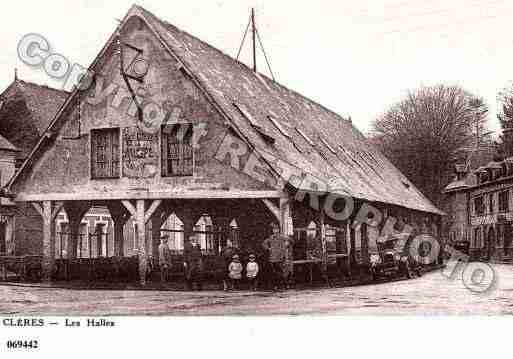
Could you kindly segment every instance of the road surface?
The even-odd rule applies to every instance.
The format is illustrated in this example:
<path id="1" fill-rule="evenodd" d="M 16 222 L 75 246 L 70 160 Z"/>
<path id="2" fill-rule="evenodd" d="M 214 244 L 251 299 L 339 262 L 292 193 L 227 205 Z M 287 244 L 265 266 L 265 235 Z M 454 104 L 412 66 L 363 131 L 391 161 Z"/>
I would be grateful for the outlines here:
<path id="1" fill-rule="evenodd" d="M 289 315 L 314 314 L 349 315 L 355 314 L 372 315 L 480 314 L 513 314 L 513 266 L 503 265 L 494 265 L 497 281 L 495 287 L 483 294 L 476 294 L 466 288 L 459 275 L 454 280 L 449 280 L 438 271 L 429 273 L 417 279 L 341 288 L 321 289 L 293 290 L 274 293 L 270 292 L 228 292 L 216 291 L 188 292 L 145 290 L 77 290 L 19 286 L 0 284 L 0 312 L 4 315 L 92 315 L 100 316 L 109 315 L 255 315 L 284 314 Z"/>

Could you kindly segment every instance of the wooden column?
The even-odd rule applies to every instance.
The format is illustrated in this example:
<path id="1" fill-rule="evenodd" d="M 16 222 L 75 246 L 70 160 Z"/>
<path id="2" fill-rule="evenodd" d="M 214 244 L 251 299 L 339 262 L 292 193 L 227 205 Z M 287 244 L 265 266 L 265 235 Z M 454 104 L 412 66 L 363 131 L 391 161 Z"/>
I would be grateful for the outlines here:
<path id="1" fill-rule="evenodd" d="M 318 223 L 320 231 L 320 235 L 322 254 L 322 261 L 323 269 L 327 269 L 327 264 L 328 256 L 327 252 L 326 235 L 325 216 L 324 212 L 321 207 L 320 213 L 319 211 Z"/>
<path id="2" fill-rule="evenodd" d="M 119 202 L 114 202 L 107 205 L 113 221 L 114 243 L 114 257 L 124 257 L 124 234 L 123 230 L 126 223 L 131 216 L 130 212 Z"/>
<path id="3" fill-rule="evenodd" d="M 369 247 L 369 243 L 368 226 L 366 223 L 362 223 L 360 226 L 361 240 L 361 247 L 362 263 L 365 264 L 369 264 L 370 262 Z"/>
<path id="4" fill-rule="evenodd" d="M 279 218 L 280 226 L 280 230 L 282 235 L 289 235 L 288 231 L 290 226 L 292 225 L 291 210 L 290 202 L 288 198 L 280 198 L 280 205 L 279 209 L 280 213 Z"/>
<path id="5" fill-rule="evenodd" d="M 143 200 L 136 200 L 136 207 L 135 220 L 137 224 L 138 235 L 139 243 L 138 253 L 139 269 L 139 273 L 140 283 L 145 286 L 146 283 L 146 277 L 148 266 L 148 261 L 146 250 L 146 222 L 144 218 L 145 210 L 144 206 L 146 202 Z"/>
<path id="6" fill-rule="evenodd" d="M 287 234 L 289 226 L 292 226 L 291 207 L 289 198 L 280 198 L 278 207 L 272 200 L 268 199 L 262 199 L 262 201 L 269 210 L 274 216 L 278 222 L 280 227 L 280 233 L 285 236 L 293 235 L 288 233 Z"/>
<path id="7" fill-rule="evenodd" d="M 125 207 L 132 215 L 137 225 L 137 230 L 139 242 L 138 251 L 139 272 L 140 282 L 141 286 L 146 284 L 146 276 L 148 268 L 148 259 L 146 235 L 146 224 L 151 218 L 157 207 L 161 204 L 161 200 L 154 200 L 146 211 L 145 208 L 145 199 L 137 199 L 135 207 L 129 200 L 123 200 L 122 202 Z"/>
<path id="8" fill-rule="evenodd" d="M 68 244 L 67 259 L 73 259 L 77 258 L 78 239 L 80 236 L 80 224 L 84 216 L 87 212 L 91 206 L 89 202 L 72 202 L 64 204 L 64 209 L 68 217 L 70 233 L 68 236 Z"/>
<path id="9" fill-rule="evenodd" d="M 62 207 L 62 204 L 51 203 L 53 201 L 44 201 L 41 203 L 32 202 L 32 205 L 41 216 L 43 223 L 43 258 L 42 262 L 43 282 L 51 282 L 55 267 L 55 219 Z"/>
<path id="10" fill-rule="evenodd" d="M 344 273 L 348 273 L 348 265 L 349 261 L 348 258 L 349 250 L 349 246 L 347 238 L 348 233 L 347 232 L 347 222 L 338 222 L 338 227 L 336 231 L 336 250 L 337 254 L 345 253 L 348 256 L 344 258 L 337 258 L 336 263 L 337 261 L 337 269 L 340 277 Z"/>
<path id="11" fill-rule="evenodd" d="M 290 198 L 280 198 L 279 207 L 279 211 L 280 231 L 283 237 L 288 238 L 288 244 L 286 253 L 285 268 L 284 268 L 286 280 L 293 281 L 294 276 L 293 253 L 293 226 L 291 209 Z"/>
<path id="12" fill-rule="evenodd" d="M 356 234 L 355 229 L 352 224 L 348 224 L 349 230 L 349 240 L 350 238 L 349 244 L 350 248 L 349 249 L 349 267 L 348 269 L 349 275 L 353 275 L 355 272 L 355 268 L 357 264 L 356 259 Z"/>
<path id="13" fill-rule="evenodd" d="M 161 232 L 160 230 L 163 224 L 167 219 L 169 215 L 166 211 L 158 210 L 151 218 L 151 227 L 152 231 L 151 246 L 151 250 L 153 258 L 158 262 L 158 248 L 160 241 Z"/>

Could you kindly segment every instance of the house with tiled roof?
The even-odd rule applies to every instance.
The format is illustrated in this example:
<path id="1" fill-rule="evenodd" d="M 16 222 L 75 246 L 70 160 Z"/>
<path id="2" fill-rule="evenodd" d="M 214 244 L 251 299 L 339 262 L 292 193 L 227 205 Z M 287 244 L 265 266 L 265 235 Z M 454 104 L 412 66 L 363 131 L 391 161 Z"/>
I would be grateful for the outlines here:
<path id="1" fill-rule="evenodd" d="M 17 168 L 21 165 L 44 132 L 52 117 L 63 103 L 68 93 L 45 86 L 21 80 L 15 71 L 14 81 L 0 94 L 0 182 L 2 186 L 8 183 L 14 175 Z M 40 221 L 37 217 L 29 215 L 31 211 L 26 212 L 7 198 L 1 198 L 0 209 L 0 254 L 15 254 L 15 243 L 14 238 L 18 235 L 20 247 L 24 242 L 22 233 L 26 232 L 27 228 L 37 228 Z M 17 229 L 14 227 L 17 221 Z M 35 227 L 30 225 L 36 223 Z"/>
<path id="2" fill-rule="evenodd" d="M 258 252 L 264 239 L 270 234 L 270 222 L 277 222 L 283 236 L 294 237 L 297 247 L 287 255 L 288 260 L 310 260 L 303 244 L 306 229 L 312 230 L 322 245 L 324 258 L 346 258 L 349 267 L 369 263 L 369 248 L 375 245 L 379 229 L 357 222 L 356 212 L 367 203 L 382 211 L 384 218 L 395 217 L 421 231 L 425 229 L 439 233 L 440 212 L 411 182 L 371 145 L 351 121 L 241 63 L 212 46 L 162 20 L 139 6 L 133 6 L 89 68 L 90 87 L 79 86 L 68 96 L 3 192 L 14 201 L 32 205 L 42 217 L 43 235 L 38 245 L 42 250 L 45 279 L 52 279 L 57 262 L 55 256 L 56 239 L 52 232 L 56 214 L 63 208 L 69 218 L 70 234 L 67 263 L 78 268 L 80 264 L 78 225 L 91 206 L 107 207 L 113 219 L 113 257 L 123 257 L 126 241 L 124 233 L 127 220 L 131 218 L 137 235 L 135 256 L 140 280 L 145 283 L 151 258 L 157 258 L 158 239 L 164 230 L 162 224 L 172 215 L 178 216 L 183 224 L 184 247 L 195 237 L 194 223 L 207 214 L 216 230 L 200 245 L 205 256 L 216 259 L 226 244 L 227 228 L 236 218 L 241 246 Z M 343 216 L 345 206 L 355 209 Z"/>
<path id="3" fill-rule="evenodd" d="M 21 163 L 28 155 L 46 129 L 51 120 L 58 110 L 61 107 L 69 93 L 64 91 L 22 80 L 15 76 L 14 81 L 0 95 L 0 134 L 6 138 L 15 146 L 19 149 L 17 160 Z"/>
<path id="4" fill-rule="evenodd" d="M 495 146 L 481 146 L 469 152 L 467 158 L 461 163 L 455 165 L 455 178 L 444 188 L 444 209 L 448 215 L 444 218 L 444 225 L 449 241 L 459 248 L 464 248 L 472 258 L 490 261 L 509 261 L 513 259 L 513 153 L 506 154 L 507 158 L 500 160 L 496 160 Z M 506 137 L 512 134 L 505 133 Z"/>

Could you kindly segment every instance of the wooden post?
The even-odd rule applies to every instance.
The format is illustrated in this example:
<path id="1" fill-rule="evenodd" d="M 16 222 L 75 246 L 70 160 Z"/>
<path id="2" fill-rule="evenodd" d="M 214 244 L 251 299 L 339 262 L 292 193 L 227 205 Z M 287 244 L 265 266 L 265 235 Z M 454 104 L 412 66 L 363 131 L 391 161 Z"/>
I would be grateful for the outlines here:
<path id="1" fill-rule="evenodd" d="M 327 285 L 331 286 L 328 276 L 328 254 L 327 249 L 326 234 L 325 215 L 322 206 L 319 213 L 318 222 L 320 229 L 321 248 L 322 252 L 321 265 L 321 270 L 323 278 Z"/>
<path id="2" fill-rule="evenodd" d="M 162 200 L 154 200 L 147 210 L 145 211 L 145 199 L 137 199 L 135 208 L 129 200 L 123 200 L 122 203 L 128 211 L 134 218 L 137 225 L 137 231 L 139 243 L 138 250 L 139 273 L 141 286 L 146 284 L 146 277 L 148 269 L 148 261 L 146 235 L 146 224 L 151 218 L 156 209 L 160 206 Z"/>
<path id="3" fill-rule="evenodd" d="M 153 258 L 158 262 L 158 249 L 160 242 L 161 231 L 160 230 L 163 224 L 167 220 L 168 214 L 163 211 L 158 211 L 151 217 L 151 228 L 152 232 L 151 245 L 152 243 L 151 249 Z"/>
<path id="4" fill-rule="evenodd" d="M 350 276 L 352 276 L 355 270 L 356 264 L 356 236 L 355 229 L 353 225 L 349 224 L 349 234 L 350 242 L 349 240 L 350 245 L 349 254 L 349 265 L 348 272 Z"/>
<path id="5" fill-rule="evenodd" d="M 52 201 L 46 200 L 40 204 L 32 201 L 32 205 L 41 216 L 43 221 L 43 258 L 42 262 L 43 282 L 51 282 L 55 266 L 55 218 L 62 207 L 62 205 L 53 205 Z"/>
<path id="6" fill-rule="evenodd" d="M 280 231 L 283 237 L 287 238 L 287 246 L 285 262 L 285 276 L 287 281 L 293 281 L 294 276 L 293 253 L 293 233 L 290 233 L 291 228 L 292 224 L 291 211 L 291 207 L 289 198 L 280 198 L 279 205 L 279 213 Z"/>
<path id="7" fill-rule="evenodd" d="M 144 219 L 145 210 L 144 206 L 145 204 L 145 200 L 136 200 L 136 214 L 135 218 L 137 225 L 138 236 L 139 242 L 138 254 L 139 268 L 139 274 L 141 286 L 146 284 L 146 277 L 148 266 L 148 260 L 146 250 L 146 223 Z"/>
<path id="8" fill-rule="evenodd" d="M 279 217 L 278 219 L 280 223 L 280 228 L 281 234 L 285 236 L 288 235 L 287 230 L 288 232 L 288 228 L 290 217 L 290 204 L 288 198 L 280 198 L 279 205 Z"/>
<path id="9" fill-rule="evenodd" d="M 128 220 L 131 216 L 127 209 L 119 202 L 114 202 L 107 205 L 113 221 L 114 243 L 114 257 L 120 257 L 124 256 L 124 234 L 123 230 L 124 226 Z"/>
<path id="10" fill-rule="evenodd" d="M 362 263 L 365 264 L 369 264 L 370 262 L 369 249 L 369 243 L 368 228 L 366 223 L 362 223 L 360 226 L 361 240 L 361 247 Z"/>
<path id="11" fill-rule="evenodd" d="M 78 246 L 78 239 L 80 235 L 80 224 L 84 216 L 87 212 L 91 206 L 89 202 L 71 202 L 69 203 L 65 203 L 64 206 L 65 211 L 68 217 L 70 234 L 68 235 L 67 256 L 68 259 L 73 259 L 77 258 Z"/>

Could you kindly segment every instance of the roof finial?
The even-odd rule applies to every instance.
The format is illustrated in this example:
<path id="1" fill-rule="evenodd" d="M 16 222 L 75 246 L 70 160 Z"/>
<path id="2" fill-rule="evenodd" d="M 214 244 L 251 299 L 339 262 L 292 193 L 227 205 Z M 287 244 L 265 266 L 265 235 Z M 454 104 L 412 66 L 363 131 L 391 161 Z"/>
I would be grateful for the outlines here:
<path id="1" fill-rule="evenodd" d="M 17 81 L 18 81 L 18 70 L 16 67 L 14 70 L 14 80 Z"/>

